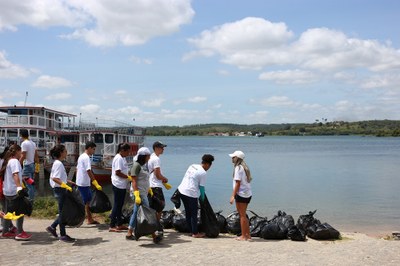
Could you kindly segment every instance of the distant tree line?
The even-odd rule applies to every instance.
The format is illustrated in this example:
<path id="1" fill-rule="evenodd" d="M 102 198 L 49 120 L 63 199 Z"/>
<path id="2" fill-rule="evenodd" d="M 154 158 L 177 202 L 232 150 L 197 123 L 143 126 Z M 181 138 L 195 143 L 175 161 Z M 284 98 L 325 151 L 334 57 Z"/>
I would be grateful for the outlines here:
<path id="1" fill-rule="evenodd" d="M 249 125 L 233 124 L 204 124 L 181 126 L 155 126 L 146 128 L 146 135 L 151 136 L 196 136 L 219 135 L 226 135 L 233 136 L 239 133 L 243 133 L 247 135 L 251 135 L 262 134 L 266 136 L 310 136 L 333 135 L 359 135 L 383 137 L 400 137 L 400 121 L 394 120 L 376 120 L 352 122 L 337 121 L 329 122 L 325 120 L 317 121 L 309 124 L 305 123 L 277 124 L 253 124 Z"/>

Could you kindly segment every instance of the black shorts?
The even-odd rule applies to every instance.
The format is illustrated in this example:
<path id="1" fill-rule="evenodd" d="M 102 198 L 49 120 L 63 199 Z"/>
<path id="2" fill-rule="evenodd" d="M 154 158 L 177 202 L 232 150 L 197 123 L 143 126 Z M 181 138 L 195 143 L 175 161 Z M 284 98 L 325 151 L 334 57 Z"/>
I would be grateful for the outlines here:
<path id="1" fill-rule="evenodd" d="M 242 197 L 237 194 L 235 196 L 235 201 L 241 203 L 250 203 L 252 197 L 251 196 L 247 198 Z"/>
<path id="2" fill-rule="evenodd" d="M 165 200 L 162 188 L 156 187 L 152 187 L 153 197 L 150 197 L 150 195 L 148 195 L 150 207 L 157 211 L 158 212 L 162 212 L 165 206 Z"/>

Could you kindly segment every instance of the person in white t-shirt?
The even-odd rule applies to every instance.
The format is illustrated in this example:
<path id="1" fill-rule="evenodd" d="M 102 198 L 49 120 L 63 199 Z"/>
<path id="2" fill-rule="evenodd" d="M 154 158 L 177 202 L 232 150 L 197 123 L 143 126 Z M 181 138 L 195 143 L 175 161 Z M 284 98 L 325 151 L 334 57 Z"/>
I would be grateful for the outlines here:
<path id="1" fill-rule="evenodd" d="M 98 224 L 100 223 L 94 220 L 90 211 L 89 205 L 92 198 L 92 194 L 90 188 L 91 184 L 93 184 L 97 190 L 102 190 L 102 187 L 100 186 L 95 178 L 91 168 L 91 162 L 90 157 L 95 153 L 96 145 L 94 142 L 88 141 L 85 146 L 85 152 L 80 155 L 78 159 L 77 166 L 76 178 L 76 182 L 84 203 L 87 217 L 87 224 Z"/>
<path id="2" fill-rule="evenodd" d="M 127 230 L 129 228 L 122 224 L 122 210 L 124 203 L 127 190 L 129 186 L 129 182 L 131 179 L 128 175 L 128 164 L 125 158 L 130 154 L 131 146 L 127 143 L 121 143 L 118 145 L 117 154 L 113 157 L 112 168 L 112 172 L 111 176 L 112 186 L 114 197 L 114 201 L 112 210 L 110 218 L 111 219 L 110 223 L 109 232 L 119 232 L 123 230 Z"/>
<path id="3" fill-rule="evenodd" d="M 65 242 L 73 242 L 76 240 L 66 234 L 65 224 L 60 223 L 60 214 L 61 214 L 65 198 L 67 191 L 72 192 L 72 188 L 66 183 L 73 184 L 73 182 L 67 179 L 67 174 L 64 166 L 62 162 L 67 157 L 67 151 L 64 145 L 60 144 L 53 147 L 50 151 L 51 156 L 54 160 L 51 171 L 49 181 L 54 193 L 54 195 L 58 202 L 58 211 L 59 215 L 50 226 L 47 227 L 46 230 L 48 232 L 56 238 L 58 238 L 56 231 L 56 227 L 59 226 L 60 231 L 60 235 L 59 240 Z"/>
<path id="4" fill-rule="evenodd" d="M 251 238 L 249 224 L 248 220 L 246 216 L 247 207 L 251 200 L 252 196 L 252 192 L 250 183 L 252 179 L 250 171 L 247 165 L 244 161 L 245 155 L 242 151 L 236 151 L 229 155 L 232 159 L 232 163 L 234 164 L 233 181 L 233 192 L 230 199 L 230 205 L 236 200 L 236 207 L 240 217 L 241 232 L 241 236 L 235 239 L 238 240 L 250 240 Z"/>
<path id="5" fill-rule="evenodd" d="M 150 155 L 150 159 L 148 162 L 148 168 L 150 175 L 150 186 L 152 190 L 153 194 L 149 201 L 150 207 L 156 210 L 157 214 L 157 219 L 160 220 L 162 212 L 165 206 L 165 200 L 162 187 L 165 187 L 168 191 L 172 186 L 168 183 L 168 179 L 163 175 L 161 168 L 161 162 L 159 156 L 164 153 L 164 148 L 168 146 L 159 141 L 153 142 L 153 147 L 154 153 Z M 152 196 L 153 197 L 157 200 L 152 200 Z"/>
<path id="6" fill-rule="evenodd" d="M 27 129 L 21 129 L 20 134 L 23 140 L 21 144 L 22 152 L 21 158 L 19 160 L 23 168 L 22 176 L 28 189 L 28 193 L 30 200 L 34 201 L 35 191 L 34 180 L 35 168 L 35 164 L 39 164 L 39 159 L 36 147 L 36 145 L 33 141 L 29 139 L 29 133 Z"/>
<path id="7" fill-rule="evenodd" d="M 2 167 L 0 171 L 0 175 L 4 177 L 3 186 L 3 193 L 5 197 L 5 213 L 14 211 L 9 209 L 9 205 L 15 200 L 23 193 L 22 172 L 22 168 L 19 159 L 21 156 L 21 148 L 18 144 L 13 144 L 6 153 Z M 23 216 L 18 219 L 16 223 L 17 227 L 17 233 L 10 231 L 10 220 L 3 220 L 3 227 L 2 238 L 14 238 L 17 240 L 29 240 L 32 235 L 25 232 L 23 228 L 24 217 Z"/>
<path id="8" fill-rule="evenodd" d="M 193 238 L 199 238 L 204 237 L 205 234 L 199 233 L 197 224 L 198 220 L 197 216 L 198 210 L 198 199 L 204 202 L 205 192 L 205 186 L 207 175 L 206 173 L 210 168 L 214 159 L 213 155 L 208 154 L 202 155 L 202 160 L 201 164 L 194 164 L 190 165 L 185 174 L 181 183 L 178 187 L 178 191 L 180 192 L 182 201 L 185 209 L 186 221 L 189 227 L 191 233 Z"/>

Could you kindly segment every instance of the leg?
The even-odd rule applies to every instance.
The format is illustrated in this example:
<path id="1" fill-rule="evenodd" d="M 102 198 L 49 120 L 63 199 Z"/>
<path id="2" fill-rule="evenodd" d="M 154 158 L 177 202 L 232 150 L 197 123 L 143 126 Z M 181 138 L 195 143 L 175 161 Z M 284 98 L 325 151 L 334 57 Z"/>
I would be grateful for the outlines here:
<path id="1" fill-rule="evenodd" d="M 125 199 L 126 189 L 118 189 L 117 187 L 118 192 L 117 196 L 116 213 L 115 211 L 116 221 L 116 225 L 118 226 L 122 226 L 122 218 L 121 220 L 122 214 L 122 210 L 124 203 Z"/>
<path id="2" fill-rule="evenodd" d="M 251 239 L 250 234 L 249 224 L 248 220 L 246 216 L 246 212 L 248 203 L 237 202 L 236 200 L 236 205 L 240 218 L 241 232 L 242 236 L 237 239 L 242 240 L 246 240 Z"/>

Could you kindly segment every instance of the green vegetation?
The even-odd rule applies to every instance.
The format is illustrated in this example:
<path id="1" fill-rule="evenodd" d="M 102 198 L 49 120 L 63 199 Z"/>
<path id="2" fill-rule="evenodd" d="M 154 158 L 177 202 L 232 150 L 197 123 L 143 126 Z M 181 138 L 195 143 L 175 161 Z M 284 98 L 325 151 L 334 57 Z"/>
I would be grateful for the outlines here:
<path id="1" fill-rule="evenodd" d="M 259 132 L 267 136 L 290 136 L 307 135 L 311 136 L 324 135 L 361 135 L 365 136 L 392 137 L 400 137 L 400 121 L 394 120 L 377 120 L 353 122 L 336 121 L 328 122 L 326 120 L 318 120 L 314 123 L 308 124 L 304 123 L 288 124 L 254 124 L 250 125 L 230 124 L 204 124 L 184 126 L 156 126 L 146 128 L 146 134 L 150 136 L 196 136 L 219 135 L 223 134 L 233 136 L 242 132 L 247 135 L 254 135 Z"/>

